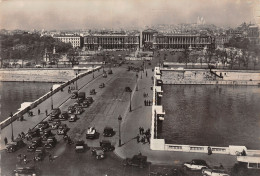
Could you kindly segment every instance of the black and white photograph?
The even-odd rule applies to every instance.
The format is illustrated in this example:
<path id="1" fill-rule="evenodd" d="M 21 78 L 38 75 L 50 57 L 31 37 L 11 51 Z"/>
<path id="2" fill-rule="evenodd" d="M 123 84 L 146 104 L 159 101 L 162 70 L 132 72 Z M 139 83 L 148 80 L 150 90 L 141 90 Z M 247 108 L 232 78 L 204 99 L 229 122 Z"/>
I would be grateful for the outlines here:
<path id="1" fill-rule="evenodd" d="M 0 0 L 0 176 L 260 176 L 260 0 Z"/>

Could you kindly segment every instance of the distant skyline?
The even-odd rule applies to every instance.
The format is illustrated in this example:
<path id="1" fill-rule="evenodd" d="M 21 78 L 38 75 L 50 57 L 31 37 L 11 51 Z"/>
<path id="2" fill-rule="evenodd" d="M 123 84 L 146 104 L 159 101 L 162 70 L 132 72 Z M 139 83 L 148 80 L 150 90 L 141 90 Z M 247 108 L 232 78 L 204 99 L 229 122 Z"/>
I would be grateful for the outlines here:
<path id="1" fill-rule="evenodd" d="M 256 15 L 260 16 L 259 12 L 254 11 L 260 7 L 258 7 L 260 0 L 0 0 L 0 29 L 4 28 L 9 30 L 18 29 L 23 29 L 27 30 L 36 29 L 40 30 L 43 29 L 49 30 L 54 29 L 62 30 L 104 28 L 143 28 L 147 26 L 163 24 L 196 23 L 198 16 L 203 17 L 207 24 L 214 24 L 220 27 L 235 27 L 244 22 L 260 23 L 260 22 L 255 20 L 254 16 Z"/>

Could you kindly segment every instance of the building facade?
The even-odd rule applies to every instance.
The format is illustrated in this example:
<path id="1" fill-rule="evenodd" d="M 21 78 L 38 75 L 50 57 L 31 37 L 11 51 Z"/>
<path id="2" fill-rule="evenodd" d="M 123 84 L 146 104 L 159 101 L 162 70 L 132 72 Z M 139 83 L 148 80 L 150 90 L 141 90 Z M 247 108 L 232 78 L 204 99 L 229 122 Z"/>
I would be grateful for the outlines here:
<path id="1" fill-rule="evenodd" d="M 122 33 L 101 33 L 99 34 L 90 34 L 86 36 L 84 36 L 84 45 L 85 49 L 90 50 L 112 49 L 124 50 L 127 49 L 135 49 L 135 50 L 139 48 L 139 34 L 135 33 L 130 34 Z"/>
<path id="2" fill-rule="evenodd" d="M 206 47 L 208 48 L 215 47 L 215 39 L 209 35 L 205 34 L 206 33 L 200 34 L 181 34 L 177 33 L 169 34 L 162 34 L 155 30 L 151 29 L 147 29 L 139 33 L 130 34 L 120 33 L 117 34 L 113 33 L 94 34 L 90 34 L 84 37 L 84 45 L 85 49 L 89 50 L 110 49 L 139 49 L 143 50 L 166 49 L 186 49 L 190 48 L 195 49 L 202 49 Z"/>
<path id="3" fill-rule="evenodd" d="M 67 43 L 72 43 L 70 44 L 74 47 L 72 48 L 82 47 L 82 40 L 81 36 L 75 35 L 55 35 L 52 37 L 62 42 Z"/>

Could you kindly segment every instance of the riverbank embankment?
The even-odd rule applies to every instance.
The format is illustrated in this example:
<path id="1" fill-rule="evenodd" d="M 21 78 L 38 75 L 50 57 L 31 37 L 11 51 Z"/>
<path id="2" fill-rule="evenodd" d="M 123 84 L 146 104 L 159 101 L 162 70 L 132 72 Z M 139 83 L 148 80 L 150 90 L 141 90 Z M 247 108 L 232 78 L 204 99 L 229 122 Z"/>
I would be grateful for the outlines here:
<path id="1" fill-rule="evenodd" d="M 61 68 L 47 68 L 41 69 L 37 68 L 24 69 L 19 68 L 15 69 L 0 69 L 0 81 L 8 81 L 27 82 L 65 82 L 70 80 L 74 78 L 75 76 L 75 71 L 71 68 L 65 68 L 67 69 Z"/>

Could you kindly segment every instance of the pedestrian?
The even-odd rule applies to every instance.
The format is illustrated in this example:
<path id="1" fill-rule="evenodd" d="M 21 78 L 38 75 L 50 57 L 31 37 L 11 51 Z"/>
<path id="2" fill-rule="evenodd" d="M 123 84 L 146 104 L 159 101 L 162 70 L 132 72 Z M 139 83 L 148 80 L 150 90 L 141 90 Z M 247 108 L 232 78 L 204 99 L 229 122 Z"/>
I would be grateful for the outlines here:
<path id="1" fill-rule="evenodd" d="M 19 153 L 17 158 L 19 163 L 23 162 L 22 161 L 22 155 L 20 154 Z"/>
<path id="2" fill-rule="evenodd" d="M 144 104 L 146 107 L 146 100 L 144 100 Z"/>
<path id="3" fill-rule="evenodd" d="M 27 159 L 25 158 L 23 160 L 25 165 L 26 163 L 27 165 Z"/>
<path id="4" fill-rule="evenodd" d="M 147 70 L 146 72 L 146 78 L 147 76 Z"/>
<path id="5" fill-rule="evenodd" d="M 144 129 L 145 128 L 141 127 L 141 135 L 145 134 L 144 133 Z"/>
<path id="6" fill-rule="evenodd" d="M 18 133 L 18 138 L 22 138 L 20 133 L 19 135 Z"/>
<path id="7" fill-rule="evenodd" d="M 38 109 L 38 116 L 40 113 L 40 109 Z"/>
<path id="8" fill-rule="evenodd" d="M 49 111 L 45 110 L 46 116 L 48 116 L 48 112 Z"/>
<path id="9" fill-rule="evenodd" d="M 149 101 L 149 105 L 150 107 L 152 103 L 150 99 Z"/>
<path id="10" fill-rule="evenodd" d="M 150 144 L 150 135 L 147 135 L 146 138 L 148 143 Z"/>
<path id="11" fill-rule="evenodd" d="M 241 156 L 246 156 L 246 153 L 244 149 L 243 150 L 241 153 Z"/>
<path id="12" fill-rule="evenodd" d="M 211 147 L 209 145 L 208 147 L 208 155 L 211 155 L 212 153 Z"/>
<path id="13" fill-rule="evenodd" d="M 24 139 L 25 135 L 24 131 L 23 133 L 22 131 L 21 134 L 22 139 Z"/>
<path id="14" fill-rule="evenodd" d="M 143 136 L 141 140 L 141 141 L 144 145 L 146 143 L 145 140 L 145 136 Z"/>
<path id="15" fill-rule="evenodd" d="M 142 127 L 139 127 L 139 133 L 141 136 L 142 132 Z"/>
<path id="16" fill-rule="evenodd" d="M 140 135 L 138 134 L 136 138 L 137 139 L 137 143 L 141 142 L 140 141 Z"/>
<path id="17" fill-rule="evenodd" d="M 4 138 L 5 145 L 7 145 L 8 141 L 7 137 Z"/>
<path id="18" fill-rule="evenodd" d="M 61 92 L 63 92 L 63 88 L 61 88 Z"/>
<path id="19" fill-rule="evenodd" d="M 49 159 L 50 163 L 52 160 L 52 156 L 53 155 L 49 154 Z"/>
<path id="20" fill-rule="evenodd" d="M 33 157 L 34 164 L 36 161 L 36 157 Z"/>

